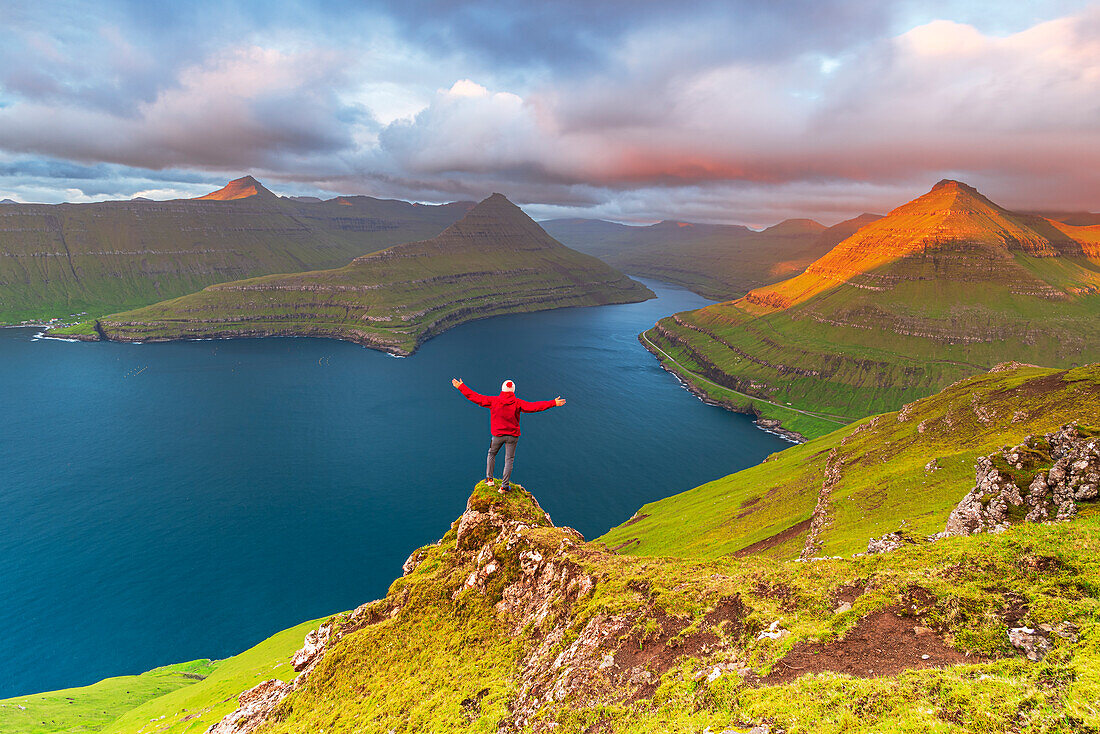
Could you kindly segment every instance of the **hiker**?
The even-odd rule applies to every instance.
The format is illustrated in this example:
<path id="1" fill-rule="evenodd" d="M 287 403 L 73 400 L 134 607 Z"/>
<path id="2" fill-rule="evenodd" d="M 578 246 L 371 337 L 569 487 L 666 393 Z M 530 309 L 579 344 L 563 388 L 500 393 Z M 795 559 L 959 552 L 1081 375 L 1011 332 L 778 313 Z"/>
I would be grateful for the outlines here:
<path id="1" fill-rule="evenodd" d="M 556 406 L 563 406 L 567 401 L 560 396 L 552 400 L 529 402 L 515 397 L 515 383 L 511 380 L 504 380 L 499 396 L 485 396 L 471 390 L 460 378 L 452 379 L 452 385 L 473 403 L 490 409 L 490 419 L 491 441 L 487 459 L 486 482 L 489 487 L 494 486 L 494 474 L 495 458 L 503 445 L 505 449 L 505 464 L 499 492 L 504 494 L 510 487 L 510 479 L 513 467 L 516 444 L 520 435 L 519 417 L 521 412 L 540 412 Z"/>

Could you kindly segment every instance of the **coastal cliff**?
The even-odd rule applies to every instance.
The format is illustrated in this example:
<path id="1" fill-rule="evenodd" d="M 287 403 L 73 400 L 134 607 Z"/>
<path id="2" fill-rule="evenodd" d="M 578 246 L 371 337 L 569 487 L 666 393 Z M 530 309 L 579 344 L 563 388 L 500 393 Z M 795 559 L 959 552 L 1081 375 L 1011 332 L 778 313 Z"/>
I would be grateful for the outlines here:
<path id="1" fill-rule="evenodd" d="M 311 336 L 343 339 L 397 355 L 411 355 L 424 341 L 460 323 L 496 315 L 566 307 L 635 302 L 654 297 L 650 290 L 600 261 L 562 246 L 502 195 L 495 193 L 434 239 L 404 244 L 358 258 L 342 268 L 250 279 L 212 286 L 198 293 L 72 327 L 50 330 L 51 336 L 135 342 L 276 336 Z"/>
<path id="2" fill-rule="evenodd" d="M 532 494 L 518 486 L 505 495 L 479 482 L 461 514 L 437 542 L 412 551 L 384 598 L 286 631 L 229 660 L 199 662 L 82 689 L 0 701 L 0 730 L 16 732 L 67 731 L 78 721 L 104 734 L 389 731 L 629 733 L 771 732 L 994 731 L 1095 731 L 1100 719 L 1091 703 L 1100 697 L 1100 629 L 1095 620 L 1100 572 L 1097 429 L 1100 365 L 1064 371 L 1004 365 L 908 406 L 771 456 L 761 465 L 648 505 L 604 537 L 587 542 L 573 529 L 556 526 Z M 995 531 L 960 536 L 941 532 L 951 523 Z M 1033 500 L 1013 510 L 999 500 L 1022 494 L 1025 483 Z M 136 700 L 155 684 L 178 689 Z M 54 730 L 34 722 L 56 720 Z"/>
<path id="3" fill-rule="evenodd" d="M 944 180 L 918 198 L 861 227 L 796 277 L 751 291 L 743 298 L 664 318 L 644 335 L 664 353 L 666 367 L 716 400 L 734 391 L 751 398 L 753 410 L 811 438 L 866 416 L 893 410 L 1006 360 L 1068 368 L 1100 360 L 1100 290 L 1098 230 L 1006 210 L 962 182 Z"/>

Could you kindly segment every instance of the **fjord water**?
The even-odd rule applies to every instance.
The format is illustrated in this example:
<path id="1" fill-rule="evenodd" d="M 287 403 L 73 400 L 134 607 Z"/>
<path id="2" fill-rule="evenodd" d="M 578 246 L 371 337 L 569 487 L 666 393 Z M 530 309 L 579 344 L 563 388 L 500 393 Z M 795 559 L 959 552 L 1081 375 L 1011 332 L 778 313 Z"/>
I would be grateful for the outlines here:
<path id="1" fill-rule="evenodd" d="M 574 526 L 590 539 L 628 518 L 640 505 L 752 465 L 788 444 L 754 428 L 749 418 L 703 404 L 680 387 L 637 342 L 636 335 L 663 316 L 707 303 L 689 292 L 647 282 L 661 297 L 646 303 L 507 316 L 466 324 L 430 341 L 409 359 L 399 359 L 349 343 L 317 339 L 271 339 L 131 345 L 34 340 L 34 329 L 0 329 L 0 660 L 0 697 L 79 685 L 199 657 L 225 658 L 284 628 L 381 597 L 411 550 L 439 538 L 464 508 L 467 495 L 483 474 L 489 415 L 450 387 L 450 377 L 461 376 L 475 391 L 496 393 L 503 378 L 513 378 L 523 399 L 568 398 L 567 406 L 523 418 L 514 479 L 532 490 L 556 523 Z"/>

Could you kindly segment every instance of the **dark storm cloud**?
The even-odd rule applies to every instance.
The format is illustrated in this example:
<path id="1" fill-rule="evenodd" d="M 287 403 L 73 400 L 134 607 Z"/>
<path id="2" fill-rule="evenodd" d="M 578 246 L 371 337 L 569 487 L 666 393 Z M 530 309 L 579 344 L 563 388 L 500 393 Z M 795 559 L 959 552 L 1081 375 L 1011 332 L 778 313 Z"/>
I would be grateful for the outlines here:
<path id="1" fill-rule="evenodd" d="M 1008 5 L 987 0 L 722 2 L 547 0 L 541 3 L 417 0 L 400 3 L 329 1 L 151 3 L 120 0 L 113 2 L 10 2 L 0 5 L 0 195 L 89 198 L 148 191 L 163 197 L 183 195 L 240 173 L 254 173 L 287 193 L 346 192 L 429 200 L 476 198 L 500 189 L 542 213 L 588 212 L 620 219 L 675 218 L 674 208 L 699 219 L 763 223 L 797 209 L 826 218 L 888 208 L 951 173 L 1009 200 L 1061 199 L 1066 205 L 1097 208 L 1100 192 L 1097 128 L 1100 11 L 1073 0 Z"/>

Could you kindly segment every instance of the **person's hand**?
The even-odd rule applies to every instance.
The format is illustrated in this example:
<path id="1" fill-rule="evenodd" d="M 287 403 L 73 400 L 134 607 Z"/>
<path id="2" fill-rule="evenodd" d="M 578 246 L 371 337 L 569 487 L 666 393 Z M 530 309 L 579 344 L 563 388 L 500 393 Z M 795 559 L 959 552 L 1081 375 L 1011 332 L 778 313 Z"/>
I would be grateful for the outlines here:
<path id="1" fill-rule="evenodd" d="M 560 396 L 559 396 L 555 398 L 554 402 L 556 406 L 560 407 L 566 404 L 566 400 Z"/>
<path id="2" fill-rule="evenodd" d="M 458 388 L 462 385 L 464 384 L 461 378 L 452 379 L 452 382 L 453 387 Z"/>

